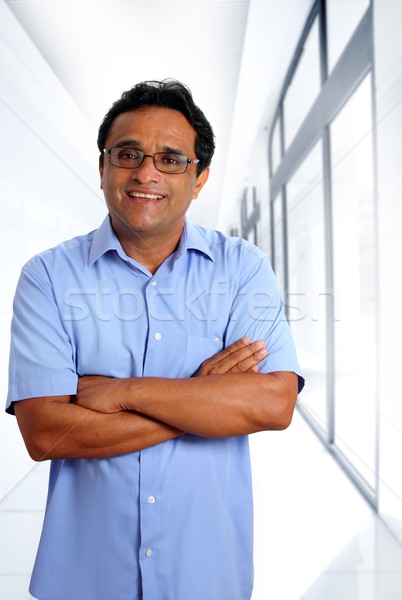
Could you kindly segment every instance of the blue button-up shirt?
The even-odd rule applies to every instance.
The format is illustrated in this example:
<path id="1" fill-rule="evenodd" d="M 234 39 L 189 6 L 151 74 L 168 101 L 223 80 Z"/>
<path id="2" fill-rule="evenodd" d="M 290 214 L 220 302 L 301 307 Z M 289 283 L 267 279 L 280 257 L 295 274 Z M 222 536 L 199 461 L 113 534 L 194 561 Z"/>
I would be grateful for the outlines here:
<path id="1" fill-rule="evenodd" d="M 266 340 L 269 356 L 260 364 L 261 372 L 300 371 L 274 277 L 264 254 L 250 243 L 186 223 L 177 251 L 164 261 L 154 275 L 125 254 L 107 218 L 96 232 L 69 241 L 32 259 L 22 271 L 15 298 L 10 365 L 10 382 L 7 410 L 12 413 L 14 401 L 31 397 L 75 394 L 78 377 L 88 374 L 116 377 L 190 377 L 205 359 L 242 337 Z M 104 459 L 52 460 L 45 520 L 30 588 L 32 594 L 41 600 L 249 600 L 252 588 L 252 491 L 247 437 L 209 438 L 187 434 L 135 453 Z"/>

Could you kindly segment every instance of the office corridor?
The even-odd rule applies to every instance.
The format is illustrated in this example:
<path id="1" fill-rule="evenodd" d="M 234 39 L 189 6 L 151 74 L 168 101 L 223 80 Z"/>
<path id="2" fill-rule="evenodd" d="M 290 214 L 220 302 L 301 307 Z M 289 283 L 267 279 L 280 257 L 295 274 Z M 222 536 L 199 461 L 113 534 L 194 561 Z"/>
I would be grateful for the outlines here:
<path id="1" fill-rule="evenodd" d="M 217 145 L 208 182 L 187 213 L 192 223 L 252 242 L 266 255 L 274 270 L 306 384 L 290 429 L 251 435 L 255 508 L 255 582 L 252 600 L 402 600 L 402 405 L 398 374 L 402 360 L 402 285 L 397 258 L 402 255 L 402 37 L 402 2 L 389 0 L 181 0 L 172 4 L 163 0 L 82 0 L 68 3 L 51 0 L 0 0 L 0 125 L 2 129 L 0 191 L 2 218 L 0 222 L 0 396 L 6 401 L 13 298 L 22 266 L 33 256 L 68 239 L 98 228 L 109 211 L 99 184 L 99 158 L 110 160 L 112 148 L 97 147 L 98 128 L 109 105 L 138 81 L 173 77 L 185 83 L 213 126 Z M 28 587 L 43 520 L 47 489 L 48 463 L 34 465 L 27 455 L 15 418 L 0 410 L 0 600 L 29 600 Z M 132 365 L 131 353 L 138 339 L 145 344 L 142 295 L 120 280 L 114 289 L 100 277 L 95 284 L 63 283 L 63 309 L 56 320 L 67 340 L 67 325 L 93 317 L 97 332 L 110 318 L 133 331 L 125 357 Z M 261 306 L 272 301 L 265 289 L 254 289 L 247 307 L 252 324 L 259 322 Z M 154 161 L 153 195 L 165 198 L 160 177 L 186 177 L 185 172 L 159 171 Z M 219 277 L 200 291 L 226 302 Z M 180 304 L 195 317 L 193 292 L 180 298 Z M 155 281 L 151 284 L 159 303 L 171 293 Z M 134 137 L 136 153 L 149 157 L 146 143 Z M 96 357 L 92 336 L 81 352 Z M 150 28 L 160 51 L 150 51 Z M 77 346 L 68 346 L 63 358 L 70 360 Z M 71 363 L 75 375 L 92 374 Z M 38 344 L 26 345 L 35 360 Z M 164 309 L 159 316 L 163 325 L 168 322 Z M 102 304 L 111 301 L 108 316 Z M 190 340 L 195 331 L 183 328 Z M 128 167 L 136 174 L 142 165 Z M 163 337 L 158 327 L 153 339 Z"/>
<path id="2" fill-rule="evenodd" d="M 402 600 L 402 549 L 311 431 L 297 412 L 291 427 L 287 431 L 256 434 L 251 437 L 255 498 L 255 585 L 252 600 Z M 46 494 L 48 464 L 40 463 L 0 502 L 0 529 L 2 533 L 0 548 L 0 600 L 27 600 L 31 598 L 27 590 L 42 521 Z"/>

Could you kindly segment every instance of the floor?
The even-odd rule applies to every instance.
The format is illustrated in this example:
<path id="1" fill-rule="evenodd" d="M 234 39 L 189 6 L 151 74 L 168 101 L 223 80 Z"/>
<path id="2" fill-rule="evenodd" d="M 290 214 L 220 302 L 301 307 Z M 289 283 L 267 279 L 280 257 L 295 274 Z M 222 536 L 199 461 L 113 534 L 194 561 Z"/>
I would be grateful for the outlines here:
<path id="1" fill-rule="evenodd" d="M 251 437 L 255 503 L 255 586 L 252 600 L 402 600 L 402 548 L 368 506 L 331 457 L 324 449 L 300 416 L 296 414 L 292 425 L 287 431 L 256 434 Z M 46 495 L 48 464 L 42 463 L 36 466 L 14 490 L 0 502 L 0 600 L 27 600 L 32 598 L 28 592 L 29 577 L 40 532 Z"/>

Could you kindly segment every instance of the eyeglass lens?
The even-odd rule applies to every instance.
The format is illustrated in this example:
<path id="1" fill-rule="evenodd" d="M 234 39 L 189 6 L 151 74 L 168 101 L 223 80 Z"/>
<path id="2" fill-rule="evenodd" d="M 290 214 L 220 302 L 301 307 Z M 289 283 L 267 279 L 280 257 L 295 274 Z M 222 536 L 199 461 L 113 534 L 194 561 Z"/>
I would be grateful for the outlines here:
<path id="1" fill-rule="evenodd" d="M 121 147 L 115 147 L 110 150 L 111 159 L 111 163 L 115 166 L 123 168 L 128 168 L 135 169 L 140 167 L 145 157 L 153 158 L 154 165 L 157 170 L 168 173 L 182 173 L 186 171 L 188 162 L 187 157 L 174 153 L 161 152 L 157 153 L 152 156 L 146 155 L 141 151 L 133 148 Z"/>

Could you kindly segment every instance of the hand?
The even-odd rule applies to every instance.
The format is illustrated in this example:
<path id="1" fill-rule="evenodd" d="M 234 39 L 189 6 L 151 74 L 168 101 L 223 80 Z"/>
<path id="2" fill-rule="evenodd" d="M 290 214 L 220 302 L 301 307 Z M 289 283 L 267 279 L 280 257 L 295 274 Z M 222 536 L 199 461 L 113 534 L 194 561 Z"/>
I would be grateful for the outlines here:
<path id="1" fill-rule="evenodd" d="M 74 398 L 73 402 L 79 406 L 99 412 L 106 413 L 115 413 L 124 410 L 123 398 L 125 387 L 125 379 L 120 379 L 101 376 L 84 376 L 79 379 L 77 393 Z"/>
<path id="2" fill-rule="evenodd" d="M 263 340 L 259 340 L 255 342 L 250 342 L 250 338 L 244 337 L 210 358 L 204 361 L 193 375 L 193 377 L 208 375 L 235 373 L 258 373 L 259 371 L 257 364 L 266 357 L 268 353 Z"/>

